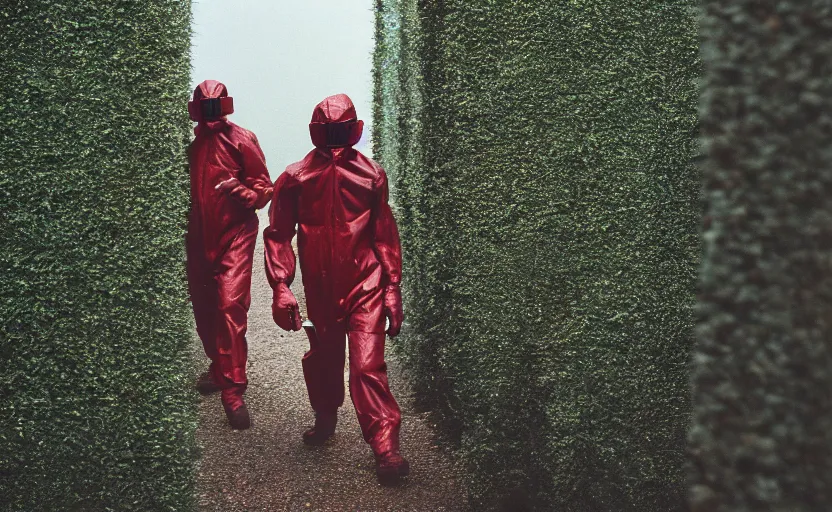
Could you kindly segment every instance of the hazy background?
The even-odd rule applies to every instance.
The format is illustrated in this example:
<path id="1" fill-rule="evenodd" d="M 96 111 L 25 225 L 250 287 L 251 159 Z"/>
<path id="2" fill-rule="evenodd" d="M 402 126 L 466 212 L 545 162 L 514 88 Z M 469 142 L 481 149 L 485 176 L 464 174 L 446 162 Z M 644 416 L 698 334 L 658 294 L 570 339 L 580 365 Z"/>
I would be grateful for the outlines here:
<path id="1" fill-rule="evenodd" d="M 206 79 L 216 79 L 226 84 L 235 104 L 235 113 L 229 117 L 234 122 L 253 131 L 257 136 L 265 153 L 271 176 L 275 178 L 291 163 L 301 159 L 313 147 L 309 137 L 308 126 L 314 106 L 326 96 L 342 92 L 348 94 L 355 102 L 359 118 L 365 120 L 365 132 L 357 148 L 370 155 L 372 84 L 371 72 L 374 28 L 373 2 L 369 0 L 247 0 L 236 2 L 224 0 L 195 0 L 193 5 L 192 74 L 193 86 Z"/>

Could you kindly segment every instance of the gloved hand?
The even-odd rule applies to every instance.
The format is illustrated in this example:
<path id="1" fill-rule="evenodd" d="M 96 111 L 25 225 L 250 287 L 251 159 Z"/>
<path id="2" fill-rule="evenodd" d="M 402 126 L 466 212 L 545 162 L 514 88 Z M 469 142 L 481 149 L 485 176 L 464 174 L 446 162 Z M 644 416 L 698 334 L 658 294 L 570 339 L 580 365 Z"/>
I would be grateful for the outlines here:
<path id="1" fill-rule="evenodd" d="M 245 208 L 253 208 L 258 198 L 258 194 L 254 191 L 245 186 L 236 178 L 232 178 L 225 180 L 216 185 L 215 189 L 225 193 L 229 195 L 242 204 Z"/>
<path id="2" fill-rule="evenodd" d="M 398 335 L 401 329 L 403 318 L 403 310 L 400 286 L 396 284 L 387 286 L 385 290 L 383 299 L 384 313 L 389 320 L 389 326 L 387 333 L 390 337 L 394 337 Z"/>
<path id="3" fill-rule="evenodd" d="M 301 328 L 301 320 L 297 301 L 290 289 L 282 282 L 273 292 L 272 314 L 275 322 L 281 329 L 288 331 L 299 331 Z"/>

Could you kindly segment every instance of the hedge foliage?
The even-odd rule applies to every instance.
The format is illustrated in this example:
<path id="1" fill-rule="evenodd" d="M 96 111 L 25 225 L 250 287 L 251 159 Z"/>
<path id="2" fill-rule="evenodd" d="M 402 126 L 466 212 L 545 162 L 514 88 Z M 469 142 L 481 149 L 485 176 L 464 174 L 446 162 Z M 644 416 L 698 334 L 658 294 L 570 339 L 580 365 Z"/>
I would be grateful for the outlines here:
<path id="1" fill-rule="evenodd" d="M 190 126 L 185 109 L 189 85 L 190 1 L 11 0 L 0 3 L 0 74 L 3 78 L 0 118 L 0 319 L 0 509 L 11 511 L 184 511 L 191 507 L 194 466 L 195 399 L 187 388 L 188 348 L 192 338 L 184 275 L 183 233 L 188 196 L 184 151 Z"/>
<path id="2" fill-rule="evenodd" d="M 706 68 L 702 115 L 707 161 L 705 174 L 706 226 L 694 376 L 694 425 L 690 436 L 693 510 L 705 512 L 770 510 L 795 512 L 828 510 L 832 499 L 832 302 L 832 150 L 829 140 L 832 112 L 832 5 L 829 1 L 708 0 L 704 2 L 703 53 Z"/>
<path id="3" fill-rule="evenodd" d="M 684 508 L 684 442 L 690 415 L 687 365 L 692 344 L 696 268 L 699 257 L 699 174 L 696 164 L 699 61 L 695 1 L 605 1 L 377 0 L 376 150 L 392 179 L 405 250 L 406 338 L 393 344 L 412 371 L 419 391 L 434 398 L 458 436 L 460 449 L 473 471 L 470 486 L 478 510 L 497 506 L 502 495 L 510 508 L 569 511 L 669 511 Z"/>

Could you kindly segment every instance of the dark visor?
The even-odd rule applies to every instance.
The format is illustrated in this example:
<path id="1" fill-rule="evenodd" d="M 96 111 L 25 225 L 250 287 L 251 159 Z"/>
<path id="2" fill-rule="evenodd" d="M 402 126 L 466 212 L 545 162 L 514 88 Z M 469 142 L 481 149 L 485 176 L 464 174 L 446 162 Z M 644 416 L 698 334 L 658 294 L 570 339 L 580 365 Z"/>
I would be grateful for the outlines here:
<path id="1" fill-rule="evenodd" d="M 333 147 L 337 147 L 348 146 L 355 143 L 352 139 L 355 132 L 355 126 L 358 120 L 350 120 L 350 121 L 335 123 L 314 123 L 310 125 L 313 134 L 313 138 L 324 141 L 326 146 Z"/>
<path id="2" fill-rule="evenodd" d="M 221 97 L 219 98 L 204 98 L 200 100 L 200 105 L 202 117 L 205 119 L 215 119 L 229 114 L 233 112 L 233 99 L 230 97 Z"/>
<path id="3" fill-rule="evenodd" d="M 220 98 L 211 98 L 207 99 L 203 99 L 200 101 L 202 112 L 203 117 L 207 119 L 221 117 L 222 113 L 222 106 Z"/>

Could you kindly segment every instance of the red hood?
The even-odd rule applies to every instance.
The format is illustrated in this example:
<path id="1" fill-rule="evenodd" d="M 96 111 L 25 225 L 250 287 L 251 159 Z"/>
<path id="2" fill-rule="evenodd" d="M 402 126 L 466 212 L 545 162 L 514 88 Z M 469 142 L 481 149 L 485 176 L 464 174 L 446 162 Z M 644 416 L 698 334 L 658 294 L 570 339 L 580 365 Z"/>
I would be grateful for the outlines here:
<path id="1" fill-rule="evenodd" d="M 190 118 L 202 125 L 206 125 L 211 129 L 216 129 L 219 125 L 224 123 L 227 115 L 233 113 L 233 98 L 229 96 L 226 86 L 221 82 L 214 80 L 205 80 L 196 87 L 193 93 L 193 99 L 189 102 L 188 106 Z M 203 110 L 201 102 L 209 99 L 220 99 L 218 106 L 217 116 L 206 119 L 203 114 Z"/>
<path id="2" fill-rule="evenodd" d="M 357 119 L 357 114 L 353 102 L 346 94 L 338 94 L 325 99 L 315 107 L 309 127 L 313 144 L 320 148 L 332 148 L 353 146 L 360 140 L 363 130 L 363 121 Z"/>

